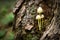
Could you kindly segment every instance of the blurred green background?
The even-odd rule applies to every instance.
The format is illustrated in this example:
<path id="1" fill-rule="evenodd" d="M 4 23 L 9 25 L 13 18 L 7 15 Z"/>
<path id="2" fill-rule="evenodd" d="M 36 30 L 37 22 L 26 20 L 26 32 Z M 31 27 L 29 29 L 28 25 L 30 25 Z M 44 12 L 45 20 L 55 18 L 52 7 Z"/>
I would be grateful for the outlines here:
<path id="1" fill-rule="evenodd" d="M 14 32 L 12 32 L 12 27 L 14 26 L 12 26 L 14 18 L 14 15 L 12 11 L 14 6 L 15 6 L 15 4 L 16 0 L 0 0 L 0 40 L 14 40 Z"/>
<path id="2" fill-rule="evenodd" d="M 3 24 L 4 25 L 8 23 L 13 20 L 14 14 L 13 16 L 12 10 L 14 6 L 15 2 L 15 0 L 1 0 L 3 1 L 0 0 L 0 24 Z"/>

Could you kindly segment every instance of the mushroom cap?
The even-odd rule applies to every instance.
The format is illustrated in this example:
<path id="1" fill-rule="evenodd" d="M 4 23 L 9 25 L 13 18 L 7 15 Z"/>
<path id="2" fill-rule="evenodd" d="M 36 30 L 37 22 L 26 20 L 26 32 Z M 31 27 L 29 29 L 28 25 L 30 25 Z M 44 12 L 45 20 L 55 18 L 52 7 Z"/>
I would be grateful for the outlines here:
<path id="1" fill-rule="evenodd" d="M 37 13 L 41 14 L 42 12 L 43 14 L 43 10 L 42 7 L 40 7 L 37 9 Z"/>
<path id="2" fill-rule="evenodd" d="M 41 15 L 37 15 L 36 18 L 37 20 L 45 17 L 44 16 L 43 14 Z"/>
<path id="3" fill-rule="evenodd" d="M 44 15 L 42 13 L 41 18 L 44 18 Z"/>
<path id="4" fill-rule="evenodd" d="M 39 19 L 41 19 L 41 17 L 42 16 L 38 15 L 36 17 L 37 21 Z"/>

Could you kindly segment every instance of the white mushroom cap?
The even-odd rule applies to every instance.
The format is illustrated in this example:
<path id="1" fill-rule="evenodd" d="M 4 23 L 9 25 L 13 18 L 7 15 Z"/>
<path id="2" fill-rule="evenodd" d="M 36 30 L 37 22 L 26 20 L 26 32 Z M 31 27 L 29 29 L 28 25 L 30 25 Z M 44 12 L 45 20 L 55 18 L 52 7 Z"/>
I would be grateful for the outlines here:
<path id="1" fill-rule="evenodd" d="M 41 19 L 40 15 L 37 15 L 36 17 L 37 21 L 39 19 Z"/>
<path id="2" fill-rule="evenodd" d="M 44 16 L 43 14 L 41 15 L 37 15 L 36 18 L 37 20 L 45 17 Z"/>
<path id="3" fill-rule="evenodd" d="M 42 7 L 40 7 L 37 9 L 37 13 L 43 13 L 43 11 Z"/>
<path id="4" fill-rule="evenodd" d="M 41 18 L 44 18 L 44 15 L 42 13 Z"/>

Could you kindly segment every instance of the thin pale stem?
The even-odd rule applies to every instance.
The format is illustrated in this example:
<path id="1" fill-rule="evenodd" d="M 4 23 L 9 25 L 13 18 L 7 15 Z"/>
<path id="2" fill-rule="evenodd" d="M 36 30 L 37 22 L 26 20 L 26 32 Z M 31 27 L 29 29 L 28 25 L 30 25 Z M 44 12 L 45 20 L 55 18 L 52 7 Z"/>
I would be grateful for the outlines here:
<path id="1" fill-rule="evenodd" d="M 42 20 L 42 27 L 43 25 L 43 18 Z"/>
<path id="2" fill-rule="evenodd" d="M 41 29 L 41 20 L 42 19 L 38 20 L 38 25 L 40 31 Z"/>

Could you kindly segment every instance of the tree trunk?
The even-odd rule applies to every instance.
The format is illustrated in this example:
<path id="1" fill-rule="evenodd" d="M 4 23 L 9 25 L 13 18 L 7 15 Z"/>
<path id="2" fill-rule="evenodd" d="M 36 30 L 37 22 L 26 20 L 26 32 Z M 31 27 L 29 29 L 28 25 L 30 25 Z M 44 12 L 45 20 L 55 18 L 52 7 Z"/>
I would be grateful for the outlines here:
<path id="1" fill-rule="evenodd" d="M 59 21 L 60 17 L 59 15 L 60 15 L 59 9 L 60 10 L 59 6 L 60 8 L 59 3 L 60 5 L 59 0 L 18 0 L 14 9 L 13 10 L 15 17 L 13 30 L 14 30 L 16 35 L 15 36 L 15 40 L 60 40 L 60 26 L 59 28 L 60 24 L 60 19 Z M 38 26 L 37 20 L 36 19 L 36 15 L 38 15 L 37 10 L 38 7 L 42 7 L 43 11 L 44 11 L 43 14 L 44 15 L 43 24 L 41 31 L 39 31 Z"/>

